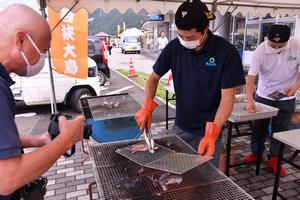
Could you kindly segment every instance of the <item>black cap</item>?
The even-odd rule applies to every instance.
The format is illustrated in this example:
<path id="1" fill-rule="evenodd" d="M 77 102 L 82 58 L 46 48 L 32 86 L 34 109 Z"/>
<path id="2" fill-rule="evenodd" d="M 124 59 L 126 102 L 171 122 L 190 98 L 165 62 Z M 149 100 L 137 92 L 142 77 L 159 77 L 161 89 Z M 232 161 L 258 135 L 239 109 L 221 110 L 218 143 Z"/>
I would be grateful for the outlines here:
<path id="1" fill-rule="evenodd" d="M 199 0 L 188 0 L 181 4 L 179 8 L 177 10 L 175 16 L 175 23 L 178 29 L 185 30 L 190 30 L 194 28 L 196 28 L 198 32 L 202 32 L 208 25 L 209 24 L 209 20 L 211 20 L 215 19 L 215 15 L 210 11 L 209 11 L 207 7 L 204 3 Z"/>
<path id="2" fill-rule="evenodd" d="M 289 26 L 276 24 L 273 24 L 270 29 L 268 33 L 268 39 L 273 42 L 278 43 L 283 43 L 288 41 L 290 37 L 290 30 Z"/>

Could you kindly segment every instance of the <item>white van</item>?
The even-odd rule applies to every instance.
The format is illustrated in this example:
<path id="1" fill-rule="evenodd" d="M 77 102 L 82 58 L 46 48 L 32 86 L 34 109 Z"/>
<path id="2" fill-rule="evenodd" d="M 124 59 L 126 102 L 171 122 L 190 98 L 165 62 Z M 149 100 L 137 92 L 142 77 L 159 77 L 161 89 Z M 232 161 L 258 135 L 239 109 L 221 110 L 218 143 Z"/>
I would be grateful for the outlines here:
<path id="1" fill-rule="evenodd" d="M 139 54 L 141 50 L 141 46 L 140 37 L 138 36 L 125 36 L 121 38 L 122 42 L 121 43 L 121 47 L 122 53 L 132 52 L 137 53 Z"/>
<path id="2" fill-rule="evenodd" d="M 99 82 L 98 71 L 95 61 L 88 57 L 88 79 L 79 79 L 66 76 L 58 73 L 53 70 L 53 74 L 55 90 L 56 100 L 57 103 L 62 103 L 71 105 L 77 112 L 81 112 L 81 106 L 79 100 L 81 97 L 92 96 L 96 96 L 100 95 L 100 86 Z M 37 75 L 29 78 L 25 77 L 21 77 L 14 74 L 11 75 L 12 78 L 16 83 L 10 87 L 16 101 L 23 101 L 27 105 L 33 105 L 50 104 L 50 87 L 49 68 L 48 59 L 46 59 L 44 69 Z"/>

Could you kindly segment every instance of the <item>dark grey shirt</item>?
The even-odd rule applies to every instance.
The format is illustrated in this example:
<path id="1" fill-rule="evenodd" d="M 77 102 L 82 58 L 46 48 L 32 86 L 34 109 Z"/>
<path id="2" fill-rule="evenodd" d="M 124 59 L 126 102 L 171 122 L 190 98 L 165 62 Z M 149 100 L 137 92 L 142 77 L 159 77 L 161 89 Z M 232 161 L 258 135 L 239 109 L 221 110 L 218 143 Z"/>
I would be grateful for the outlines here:
<path id="1" fill-rule="evenodd" d="M 2 64 L 0 62 L 0 159 L 5 159 L 13 157 L 22 154 L 22 149 L 17 128 L 14 117 L 15 117 L 15 103 L 13 95 L 10 89 L 10 85 L 14 83 L 7 72 Z M 12 198 L 11 195 L 7 196 L 0 196 L 0 200 L 9 200 Z"/>

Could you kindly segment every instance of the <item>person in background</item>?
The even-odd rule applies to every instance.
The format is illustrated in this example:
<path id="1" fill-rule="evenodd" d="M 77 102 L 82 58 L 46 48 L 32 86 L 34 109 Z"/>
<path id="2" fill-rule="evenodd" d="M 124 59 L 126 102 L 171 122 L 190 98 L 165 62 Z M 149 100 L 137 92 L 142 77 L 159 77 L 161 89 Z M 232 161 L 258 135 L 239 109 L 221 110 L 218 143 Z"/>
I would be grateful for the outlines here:
<path id="1" fill-rule="evenodd" d="M 111 55 L 112 45 L 109 39 L 107 42 L 107 49 L 109 53 L 109 55 Z"/>
<path id="2" fill-rule="evenodd" d="M 160 55 L 163 50 L 168 43 L 169 42 L 167 38 L 166 39 L 165 34 L 163 30 L 161 33 L 160 31 L 160 37 L 157 39 L 156 44 L 156 48 L 158 51 L 158 55 Z"/>
<path id="3" fill-rule="evenodd" d="M 239 55 L 235 47 L 222 38 L 214 35 L 209 29 L 209 21 L 215 18 L 213 13 L 209 11 L 206 5 L 199 0 L 189 1 L 182 2 L 176 12 L 175 19 L 177 30 L 178 38 L 170 41 L 161 53 L 153 67 L 153 71 L 148 80 L 145 89 L 145 97 L 144 102 L 141 108 L 136 114 L 136 120 L 142 131 L 146 123 L 150 128 L 152 121 L 152 113 L 158 104 L 153 100 L 160 78 L 170 70 L 172 71 L 175 92 L 176 94 L 176 117 L 175 124 L 172 131 L 198 152 L 203 155 L 214 157 L 213 163 L 217 166 L 221 149 L 221 141 L 220 137 L 222 128 L 225 123 L 232 112 L 236 87 L 245 84 L 245 80 L 242 63 Z"/>
<path id="4" fill-rule="evenodd" d="M 247 110 L 252 113 L 254 112 L 258 112 L 255 102 L 258 102 L 274 107 L 279 109 L 278 115 L 271 119 L 257 120 L 253 121 L 253 131 L 251 139 L 251 154 L 244 158 L 245 163 L 257 160 L 257 153 L 259 152 L 263 153 L 265 139 L 267 134 L 271 134 L 275 132 L 284 131 L 288 130 L 292 114 L 294 112 L 295 104 L 295 95 L 300 85 L 299 66 L 300 68 L 300 40 L 295 38 L 290 38 L 290 30 L 289 26 L 276 24 L 272 25 L 268 33 L 268 39 L 259 45 L 254 52 L 251 65 L 248 73 L 246 86 L 247 98 Z M 279 142 L 271 137 L 271 146 L 267 164 L 274 174 L 276 171 L 279 152 Z M 258 75 L 258 84 L 255 97 L 255 101 L 253 97 L 254 92 L 255 80 Z M 281 168 L 280 173 L 281 177 L 285 175 L 285 170 Z"/>
<path id="5" fill-rule="evenodd" d="M 14 97 L 9 87 L 14 83 L 9 74 L 14 73 L 20 76 L 25 76 L 30 77 L 39 73 L 44 66 L 45 58 L 44 53 L 50 48 L 51 33 L 49 25 L 43 17 L 32 9 L 18 3 L 8 7 L 0 12 L 0 95 L 0 181 L 0 200 L 21 199 L 20 192 L 27 184 L 35 180 L 48 170 L 55 162 L 77 142 L 81 140 L 83 136 L 83 130 L 84 116 L 79 116 L 72 120 L 67 120 L 64 116 L 59 117 L 60 134 L 52 141 L 48 132 L 41 135 L 34 136 L 23 134 L 19 134 L 17 128 L 15 121 L 15 104 Z M 23 153 L 23 149 L 29 147 L 41 147 L 28 153 Z M 27 188 L 26 191 L 32 191 L 34 188 Z"/>

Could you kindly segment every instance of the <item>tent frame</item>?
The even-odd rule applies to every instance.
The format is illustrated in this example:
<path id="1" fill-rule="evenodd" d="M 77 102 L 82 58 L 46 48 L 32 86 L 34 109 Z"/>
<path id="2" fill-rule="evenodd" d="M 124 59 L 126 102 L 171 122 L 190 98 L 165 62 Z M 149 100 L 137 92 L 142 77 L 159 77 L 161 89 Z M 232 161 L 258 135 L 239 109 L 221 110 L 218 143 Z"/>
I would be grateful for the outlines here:
<path id="1" fill-rule="evenodd" d="M 50 88 L 50 94 L 51 114 L 58 113 L 58 112 L 56 100 L 55 89 L 54 81 L 52 69 L 51 54 L 49 49 L 47 52 L 49 67 Z M 73 9 L 79 2 L 79 0 L 74 0 L 74 4 L 68 11 L 60 20 L 51 30 L 51 33 L 59 26 L 64 19 Z M 40 0 L 40 10 L 42 15 L 45 19 L 47 18 L 46 11 L 45 11 L 47 6 L 45 0 Z"/>

